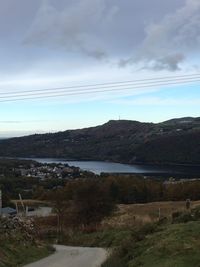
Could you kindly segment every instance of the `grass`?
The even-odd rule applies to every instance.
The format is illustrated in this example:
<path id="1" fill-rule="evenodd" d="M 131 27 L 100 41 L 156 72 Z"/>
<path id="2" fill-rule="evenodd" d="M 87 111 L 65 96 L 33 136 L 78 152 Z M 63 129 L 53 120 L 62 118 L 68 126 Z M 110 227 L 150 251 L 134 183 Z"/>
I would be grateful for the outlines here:
<path id="1" fill-rule="evenodd" d="M 137 240 L 133 238 L 131 238 L 120 246 L 103 265 L 103 267 L 116 267 L 116 261 L 119 267 L 179 267 L 200 267 L 200 237 L 200 221 L 196 222 L 191 222 L 184 224 L 168 224 L 162 227 L 158 227 L 156 231 L 150 234 L 145 235 L 141 240 Z"/>
<path id="2" fill-rule="evenodd" d="M 129 266 L 132 267 L 140 266 L 147 267 L 172 267 L 170 266 L 179 267 L 196 267 L 200 266 L 200 256 L 199 252 L 200 248 L 200 238 L 199 240 L 200 232 L 200 222 L 190 222 L 186 224 L 181 224 L 171 225 L 167 227 L 162 232 L 156 233 L 147 237 L 144 241 L 140 242 L 134 249 L 135 259 L 129 262 Z"/>
<path id="3" fill-rule="evenodd" d="M 171 219 L 172 213 L 179 211 L 185 211 L 185 201 L 174 201 L 172 202 L 158 202 L 143 204 L 118 205 L 118 209 L 110 216 L 103 221 L 101 227 L 106 232 L 110 232 L 106 229 L 111 229 L 116 232 L 118 232 L 118 229 L 126 229 L 124 230 L 130 229 L 144 225 L 148 223 L 153 223 L 158 221 L 159 213 L 160 208 L 161 217 L 165 217 Z M 41 235 L 48 236 L 51 232 L 54 237 L 57 231 L 57 217 L 54 213 L 47 217 L 42 217 L 35 219 L 37 225 L 40 230 Z M 81 239 L 87 238 L 89 236 L 80 232 L 74 235 L 76 236 L 71 238 L 69 233 L 68 238 L 69 242 L 76 244 L 82 243 L 75 237 L 79 234 Z M 194 208 L 200 205 L 200 201 L 193 201 L 191 204 L 191 208 Z M 97 235 L 93 234 L 94 238 Z M 85 242 L 84 240 L 81 241 Z"/>
<path id="4" fill-rule="evenodd" d="M 199 212 L 196 221 L 191 221 L 183 220 L 185 215 L 190 220 L 195 219 L 186 211 L 185 202 L 158 202 L 156 203 L 124 205 L 119 205 L 119 209 L 111 216 L 105 220 L 100 228 L 95 232 L 68 231 L 62 240 L 62 244 L 76 246 L 99 247 L 111 248 L 112 253 L 102 267 L 200 267 L 200 229 Z M 178 217 L 172 224 L 172 214 L 178 211 L 184 211 L 183 216 Z M 161 212 L 161 216 L 168 218 L 162 224 L 158 223 L 158 212 L 159 208 Z M 199 201 L 195 201 L 191 203 L 191 208 L 198 212 Z M 184 221 L 187 223 L 182 223 Z"/>
<path id="5" fill-rule="evenodd" d="M 6 251 L 5 253 L 3 249 L 0 254 L 4 256 L 0 259 L 0 266 L 3 267 L 15 267 L 24 266 L 24 265 L 38 260 L 50 255 L 50 251 L 49 251 L 48 247 L 40 247 L 40 248 L 33 246 L 27 246 L 26 248 L 22 246 L 19 246 L 17 249 L 12 246 L 10 247 L 5 247 Z"/>
<path id="6" fill-rule="evenodd" d="M 106 247 L 104 248 L 116 247 L 120 245 L 124 240 L 129 239 L 133 232 L 133 230 L 129 229 L 104 229 L 106 230 L 101 230 L 94 232 L 89 233 L 79 232 L 69 234 L 65 235 L 64 239 L 62 241 L 63 244 L 74 246 L 96 247 Z"/>
<path id="7" fill-rule="evenodd" d="M 115 227 L 131 227 L 139 225 L 145 225 L 146 223 L 150 223 L 158 221 L 159 215 L 159 208 L 160 210 L 161 216 L 164 217 L 170 218 L 172 213 L 178 211 L 185 211 L 185 202 L 183 201 L 173 201 L 169 202 L 158 202 L 143 204 L 118 205 L 118 210 L 110 217 L 105 220 L 104 220 L 103 224 L 104 226 Z M 195 201 L 191 202 L 191 208 L 195 208 L 200 205 L 200 201 Z"/>
<path id="8" fill-rule="evenodd" d="M 32 242 L 28 240 L 25 240 L 21 234 L 16 232 L 14 235 L 6 236 L 3 237 L 3 234 L 0 238 L 0 267 L 19 267 L 32 262 L 36 261 L 49 255 L 53 252 L 53 248 L 45 244 Z"/>
<path id="9" fill-rule="evenodd" d="M 171 214 L 177 211 L 182 211 L 190 217 L 185 208 L 185 202 L 160 202 L 156 203 L 129 205 L 120 205 L 118 210 L 109 218 L 105 220 L 102 229 L 91 233 L 77 232 L 66 235 L 65 244 L 79 246 L 96 246 L 108 248 L 112 248 L 112 252 L 107 260 L 101 267 L 200 267 L 200 221 L 197 217 L 197 221 L 190 221 L 182 224 L 183 217 L 177 218 L 176 223 L 172 223 Z M 160 207 L 161 215 L 169 219 L 161 224 L 158 221 L 158 214 L 155 213 Z M 192 202 L 192 208 L 197 211 L 200 201 Z M 146 220 L 147 214 L 150 219 Z M 134 220 L 133 216 L 139 218 Z"/>

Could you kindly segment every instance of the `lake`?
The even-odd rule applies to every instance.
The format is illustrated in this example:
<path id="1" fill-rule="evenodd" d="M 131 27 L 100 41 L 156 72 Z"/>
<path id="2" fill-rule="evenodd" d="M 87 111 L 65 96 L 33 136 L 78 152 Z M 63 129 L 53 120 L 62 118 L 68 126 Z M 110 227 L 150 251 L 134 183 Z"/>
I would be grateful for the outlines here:
<path id="1" fill-rule="evenodd" d="M 80 169 L 93 172 L 97 174 L 99 174 L 103 172 L 108 173 L 136 173 L 155 172 L 159 172 L 163 171 L 160 168 L 160 170 L 155 168 L 143 165 L 132 165 L 116 163 L 97 161 L 71 161 L 59 159 L 46 159 L 44 158 L 40 159 L 36 158 L 38 159 L 33 159 L 41 163 L 61 163 L 66 164 L 66 163 L 71 166 L 75 166 L 80 168 Z"/>
<path id="2" fill-rule="evenodd" d="M 200 166 L 169 166 L 165 167 L 157 165 L 137 165 L 135 164 L 133 165 L 117 163 L 108 162 L 96 161 L 74 161 L 62 159 L 52 158 L 28 158 L 34 160 L 41 163 L 58 163 L 67 164 L 70 166 L 74 166 L 78 167 L 83 170 L 90 171 L 96 174 L 105 173 L 129 173 L 146 174 L 150 175 L 151 174 L 159 175 L 160 174 L 169 174 L 173 175 L 178 174 L 182 175 L 200 176 Z"/>

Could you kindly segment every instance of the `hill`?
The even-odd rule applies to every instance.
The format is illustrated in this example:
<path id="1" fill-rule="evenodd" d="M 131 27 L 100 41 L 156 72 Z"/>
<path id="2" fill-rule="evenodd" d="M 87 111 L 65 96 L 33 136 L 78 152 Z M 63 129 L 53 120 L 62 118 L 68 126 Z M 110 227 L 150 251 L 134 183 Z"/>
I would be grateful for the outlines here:
<path id="1" fill-rule="evenodd" d="M 136 121 L 120 120 L 116 121 L 112 120 L 100 126 L 75 130 L 71 130 L 55 133 L 40 134 L 3 140 L 0 140 L 0 156 L 32 157 L 60 157 L 69 159 L 84 160 L 96 160 L 113 161 L 127 163 L 145 163 L 168 164 L 172 163 L 195 164 L 200 164 L 200 118 L 190 118 L 175 119 L 156 124 L 152 123 L 144 123 Z"/>

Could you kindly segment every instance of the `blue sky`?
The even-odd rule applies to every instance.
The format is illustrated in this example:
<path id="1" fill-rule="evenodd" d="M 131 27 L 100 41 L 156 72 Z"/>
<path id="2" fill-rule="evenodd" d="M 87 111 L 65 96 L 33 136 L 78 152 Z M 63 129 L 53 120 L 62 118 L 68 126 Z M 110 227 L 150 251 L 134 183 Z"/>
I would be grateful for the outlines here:
<path id="1" fill-rule="evenodd" d="M 0 98 L 4 93 L 13 92 L 18 93 L 25 90 L 33 91 L 40 89 L 93 84 L 132 80 L 154 79 L 160 77 L 195 74 L 200 73 L 199 59 L 200 35 L 200 2 L 196 0 L 170 0 L 163 3 L 159 0 L 129 0 L 125 1 L 115 0 L 37 0 L 33 1 L 21 0 L 0 0 L 0 35 L 1 39 L 0 48 Z M 125 119 L 152 122 L 158 122 L 177 117 L 192 116 L 196 117 L 200 115 L 200 99 L 199 82 L 180 86 L 173 85 L 165 87 L 133 88 L 129 90 L 113 91 L 109 93 L 83 94 L 71 96 L 8 102 L 0 102 L 0 137 L 9 136 L 18 136 L 31 133 L 50 132 L 87 127 L 102 124 L 112 119 Z"/>
<path id="2" fill-rule="evenodd" d="M 102 124 L 112 119 L 116 120 L 119 118 L 124 119 L 154 122 L 158 122 L 172 118 L 178 117 L 191 116 L 195 117 L 199 116 L 199 108 L 200 104 L 199 93 L 199 86 L 191 86 L 163 89 L 158 91 L 135 96 L 109 98 L 86 101 L 77 100 L 75 99 L 68 103 L 66 99 L 59 100 L 57 104 L 53 99 L 50 103 L 41 101 L 39 104 L 36 100 L 25 103 L 18 102 L 14 103 L 3 103 L 1 110 L 3 120 L 0 121 L 1 126 L 4 130 L 2 135 L 8 135 L 15 136 L 37 132 L 37 133 L 44 132 L 61 131 L 67 129 L 73 129 L 87 127 Z"/>

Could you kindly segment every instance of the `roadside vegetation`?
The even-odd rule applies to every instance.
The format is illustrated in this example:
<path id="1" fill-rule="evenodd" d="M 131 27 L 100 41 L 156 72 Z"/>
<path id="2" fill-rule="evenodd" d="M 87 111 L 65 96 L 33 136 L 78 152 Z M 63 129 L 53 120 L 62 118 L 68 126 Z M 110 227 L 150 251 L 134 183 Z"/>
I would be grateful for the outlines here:
<path id="1" fill-rule="evenodd" d="M 69 232 L 65 237 L 64 244 L 69 245 L 79 246 L 104 247 L 109 249 L 110 255 L 106 262 L 101 267 L 167 267 L 175 266 L 178 267 L 195 267 L 199 266 L 200 258 L 199 252 L 200 246 L 200 210 L 199 206 L 195 206 L 199 203 L 194 203 L 195 208 L 190 210 L 184 209 L 174 212 L 169 217 L 163 217 L 159 220 L 152 222 L 144 223 L 141 225 L 132 223 L 132 225 L 120 227 L 113 222 L 112 227 L 104 226 L 94 231 L 89 231 Z"/>
<path id="2" fill-rule="evenodd" d="M 27 242 L 25 246 L 23 243 L 18 234 L 17 235 L 16 233 L 15 238 L 4 241 L 0 245 L 0 267 L 18 267 L 23 266 L 26 264 L 36 261 L 45 257 L 49 255 L 53 252 L 52 248 L 49 247 L 45 245 L 36 246 L 35 244 L 29 244 Z"/>
<path id="3" fill-rule="evenodd" d="M 168 224 L 160 226 L 155 224 L 151 225 L 147 225 L 139 230 L 136 235 L 133 233 L 117 247 L 115 247 L 111 255 L 108 259 L 101 267 L 168 267 L 174 266 L 179 267 L 195 267 L 199 266 L 200 258 L 199 252 L 200 246 L 200 242 L 199 238 L 200 232 L 200 221 L 190 221 L 192 222 L 182 223 Z"/>
<path id="4" fill-rule="evenodd" d="M 40 259 L 49 255 L 54 251 L 53 248 L 42 241 L 38 238 L 35 226 L 31 220 L 24 219 L 18 218 L 0 218 L 0 267 L 19 267 L 29 263 Z"/>

